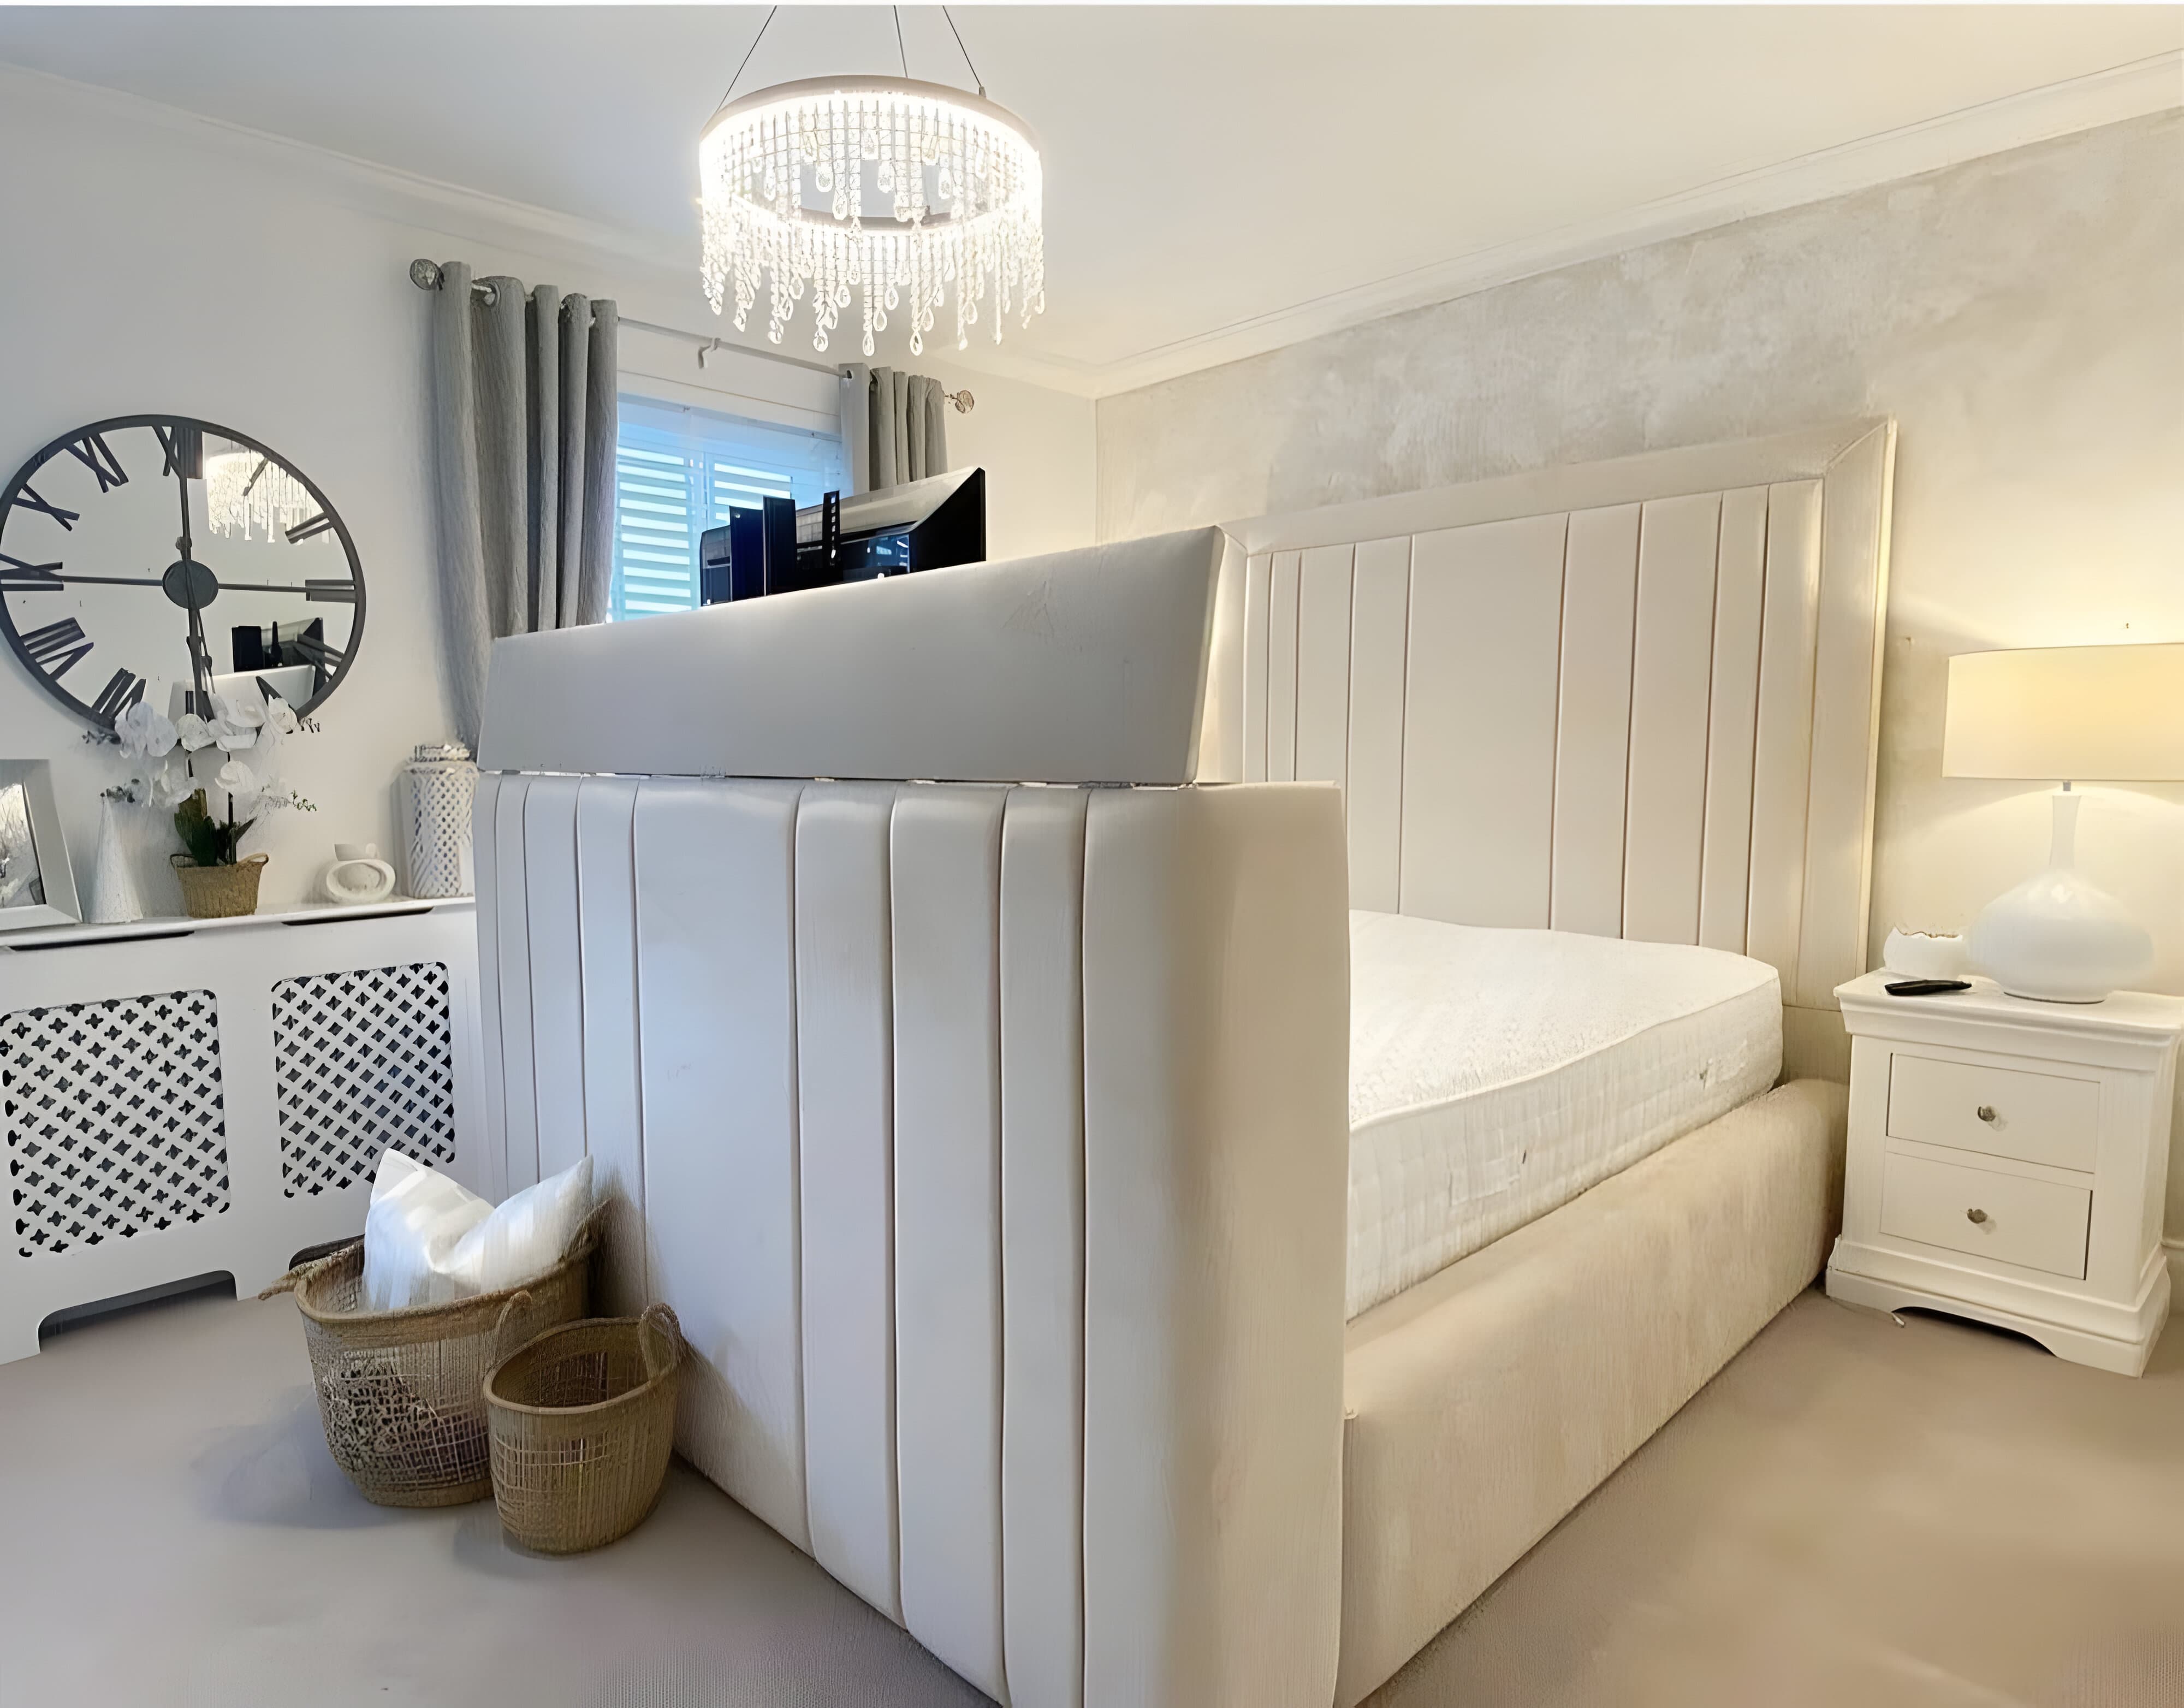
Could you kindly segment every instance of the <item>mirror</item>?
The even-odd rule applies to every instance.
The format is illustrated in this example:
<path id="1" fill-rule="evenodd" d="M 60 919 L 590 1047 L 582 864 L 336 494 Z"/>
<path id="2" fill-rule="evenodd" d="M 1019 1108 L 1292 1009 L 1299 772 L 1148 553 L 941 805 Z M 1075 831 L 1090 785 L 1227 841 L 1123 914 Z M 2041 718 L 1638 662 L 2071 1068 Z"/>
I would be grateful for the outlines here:
<path id="1" fill-rule="evenodd" d="M 198 695 L 219 687 L 218 677 L 261 678 L 304 713 L 320 705 L 345 676 L 361 636 L 365 595 L 359 561 L 347 527 L 320 488 L 293 465 L 247 435 L 188 417 L 147 415 L 116 418 L 72 431 L 33 455 L 0 493 L 0 626 L 18 657 L 57 700 L 103 728 L 140 698 L 166 712 L 172 687 Z"/>

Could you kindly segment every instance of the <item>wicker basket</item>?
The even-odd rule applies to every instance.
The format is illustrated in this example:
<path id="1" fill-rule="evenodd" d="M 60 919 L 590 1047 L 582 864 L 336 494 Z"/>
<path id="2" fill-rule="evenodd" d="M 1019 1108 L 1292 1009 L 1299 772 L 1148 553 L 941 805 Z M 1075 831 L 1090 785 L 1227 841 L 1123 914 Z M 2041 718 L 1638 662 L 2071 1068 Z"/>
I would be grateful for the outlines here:
<path id="1" fill-rule="evenodd" d="M 261 874 L 269 857 L 261 851 L 230 863 L 201 866 L 188 861 L 187 855 L 176 854 L 170 858 L 181 885 L 186 915 L 197 918 L 215 918 L 253 915 L 257 911 Z"/>
<path id="2" fill-rule="evenodd" d="M 672 1309 L 657 1303 L 636 1319 L 596 1319 L 547 1331 L 501 1362 L 486 1379 L 493 1488 L 503 1525 L 514 1541 L 538 1552 L 564 1555 L 599 1547 L 623 1537 L 644 1520 L 659 1498 L 671 1453 L 683 1344 Z"/>
<path id="3" fill-rule="evenodd" d="M 361 1241 L 290 1273 L 261 1298 L 293 1288 L 302 1314 L 326 1439 L 332 1456 L 369 1501 L 384 1505 L 426 1508 L 483 1499 L 493 1489 L 482 1387 L 486 1375 L 503 1355 L 542 1330 L 585 1316 L 588 1305 L 588 1264 L 603 1228 L 602 1212 L 593 1211 L 560 1264 L 526 1286 L 439 1304 L 385 1312 L 359 1310 L 364 1252 Z"/>

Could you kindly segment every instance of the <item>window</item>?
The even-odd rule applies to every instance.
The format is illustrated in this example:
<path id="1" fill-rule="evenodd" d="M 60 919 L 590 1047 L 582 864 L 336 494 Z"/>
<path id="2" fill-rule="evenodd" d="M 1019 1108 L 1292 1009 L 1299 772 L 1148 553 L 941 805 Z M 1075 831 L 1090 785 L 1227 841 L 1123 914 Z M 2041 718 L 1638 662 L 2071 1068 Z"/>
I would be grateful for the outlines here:
<path id="1" fill-rule="evenodd" d="M 827 491 L 847 488 L 839 437 L 624 395 L 619 399 L 614 563 L 610 617 L 614 621 L 695 608 L 699 603 L 698 550 L 703 531 L 727 523 L 732 508 L 758 508 L 764 495 L 789 496 L 800 506 L 818 503 Z"/>

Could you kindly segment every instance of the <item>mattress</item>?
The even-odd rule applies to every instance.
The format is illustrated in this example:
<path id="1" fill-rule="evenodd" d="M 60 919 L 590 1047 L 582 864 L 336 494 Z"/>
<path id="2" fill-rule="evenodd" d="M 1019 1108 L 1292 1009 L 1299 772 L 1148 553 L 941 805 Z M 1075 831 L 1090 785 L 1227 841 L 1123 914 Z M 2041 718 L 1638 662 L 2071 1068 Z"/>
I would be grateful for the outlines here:
<path id="1" fill-rule="evenodd" d="M 1542 930 L 1469 927 L 1396 915 L 1356 911 L 1351 916 L 1351 1011 L 1347 1316 L 1357 1314 L 1573 1198 L 1588 1188 L 1769 1088 L 1781 1069 L 1781 1008 L 1777 973 L 1766 963 L 1723 951 Z"/>

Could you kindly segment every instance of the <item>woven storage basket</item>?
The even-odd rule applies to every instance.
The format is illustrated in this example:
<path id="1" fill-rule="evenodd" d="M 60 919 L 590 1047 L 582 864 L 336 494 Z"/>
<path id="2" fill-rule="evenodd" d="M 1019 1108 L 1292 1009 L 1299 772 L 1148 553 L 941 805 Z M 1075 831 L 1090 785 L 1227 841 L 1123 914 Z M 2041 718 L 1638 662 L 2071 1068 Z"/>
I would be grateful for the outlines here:
<path id="1" fill-rule="evenodd" d="M 332 1454 L 367 1499 L 386 1506 L 434 1507 L 481 1500 L 493 1490 L 482 1386 L 487 1374 L 506 1352 L 545 1328 L 584 1317 L 588 1306 L 588 1264 L 604 1224 L 595 1209 L 558 1265 L 523 1287 L 443 1303 L 382 1313 L 358 1309 L 364 1262 L 361 1241 L 292 1272 L 262 1297 L 293 1288 L 303 1317 L 326 1440 Z"/>
<path id="2" fill-rule="evenodd" d="M 259 851 L 232 862 L 209 866 L 197 866 L 179 852 L 170 858 L 181 886 L 186 913 L 191 918 L 214 918 L 253 915 L 257 910 L 262 871 L 270 857 Z"/>
<path id="3" fill-rule="evenodd" d="M 562 1555 L 604 1546 L 632 1530 L 648 1515 L 660 1495 L 671 1449 L 683 1343 L 672 1309 L 657 1303 L 636 1319 L 596 1319 L 547 1331 L 504 1360 L 486 1380 L 493 1488 L 502 1523 L 512 1539 L 537 1552 Z"/>

